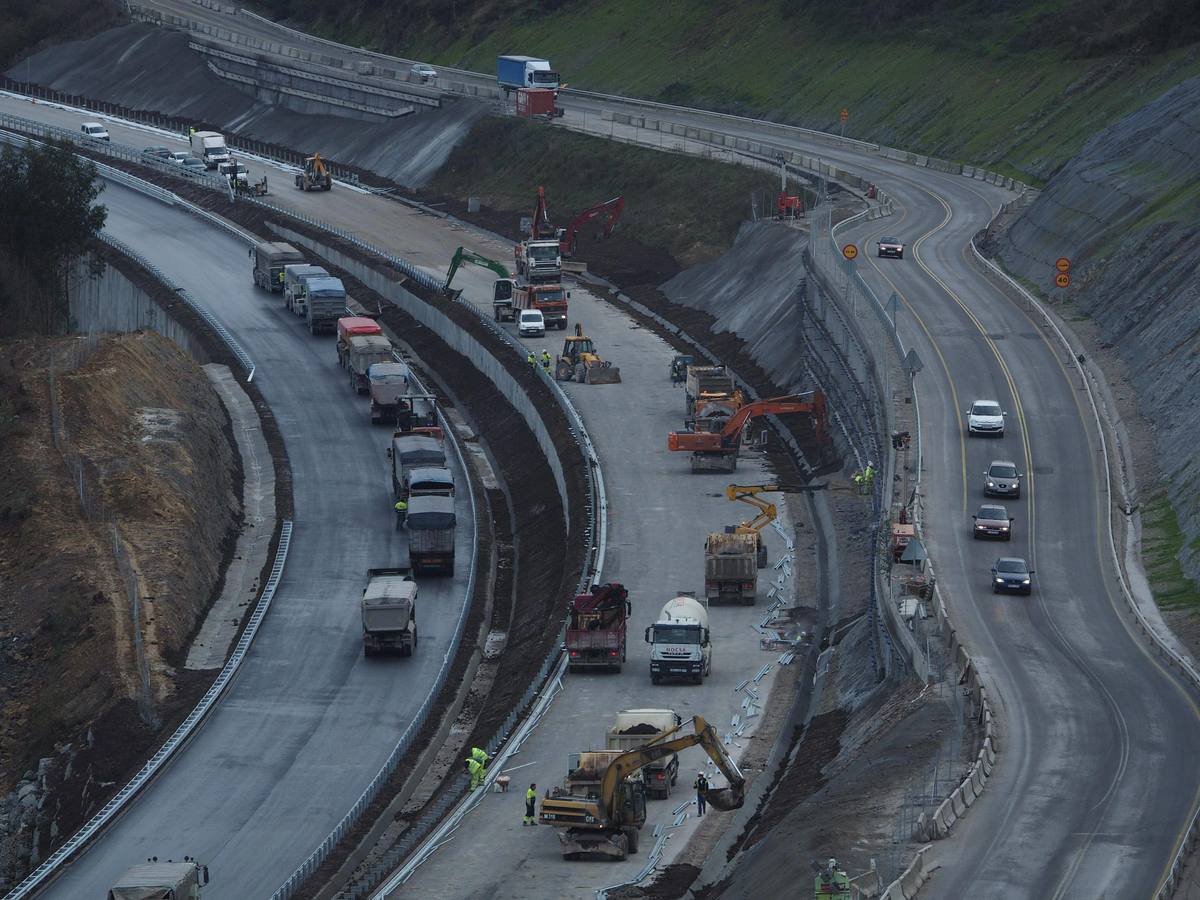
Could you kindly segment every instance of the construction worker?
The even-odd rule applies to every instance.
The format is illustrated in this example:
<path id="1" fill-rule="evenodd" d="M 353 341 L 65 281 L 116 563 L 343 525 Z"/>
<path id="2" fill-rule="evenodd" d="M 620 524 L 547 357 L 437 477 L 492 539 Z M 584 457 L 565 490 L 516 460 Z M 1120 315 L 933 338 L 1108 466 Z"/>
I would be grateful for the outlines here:
<path id="1" fill-rule="evenodd" d="M 279 272 L 277 280 L 282 290 L 285 280 L 285 271 L 281 268 Z"/>
<path id="2" fill-rule="evenodd" d="M 477 760 L 472 757 L 466 760 L 467 769 L 470 775 L 470 782 L 469 789 L 474 790 L 482 784 L 484 777 L 485 770 L 483 765 Z"/>
<path id="3" fill-rule="evenodd" d="M 194 126 L 190 126 L 189 129 L 189 134 L 188 132 L 189 140 L 196 132 L 196 130 Z"/>
<path id="4" fill-rule="evenodd" d="M 709 788 L 709 784 L 703 772 L 698 772 L 693 786 L 696 790 L 697 806 L 697 816 L 702 817 L 706 811 L 706 802 L 705 793 Z"/>
<path id="5" fill-rule="evenodd" d="M 482 749 L 478 747 L 473 747 L 471 751 L 471 756 L 482 765 L 486 767 L 489 760 L 488 754 Z"/>
<path id="6" fill-rule="evenodd" d="M 408 505 L 404 498 L 399 498 L 394 505 L 394 509 L 396 513 L 396 530 L 403 528 L 405 524 Z"/>
<path id="7" fill-rule="evenodd" d="M 549 375 L 550 372 L 552 360 L 550 355 L 546 349 L 543 349 L 540 360 L 543 371 Z"/>
<path id="8" fill-rule="evenodd" d="M 866 491 L 870 491 L 875 473 L 872 462 L 868 461 L 867 465 L 862 474 L 863 483 Z"/>
<path id="9" fill-rule="evenodd" d="M 532 782 L 525 795 L 525 814 L 523 818 L 523 826 L 531 825 L 535 826 L 538 824 L 535 816 L 536 794 L 536 784 Z"/>
<path id="10" fill-rule="evenodd" d="M 537 365 L 537 361 L 534 353 L 531 349 L 527 355 L 527 362 L 530 368 L 536 370 Z"/>
<path id="11" fill-rule="evenodd" d="M 863 475 L 862 471 L 856 469 L 852 476 L 852 480 L 855 485 L 858 492 L 863 494 Z"/>

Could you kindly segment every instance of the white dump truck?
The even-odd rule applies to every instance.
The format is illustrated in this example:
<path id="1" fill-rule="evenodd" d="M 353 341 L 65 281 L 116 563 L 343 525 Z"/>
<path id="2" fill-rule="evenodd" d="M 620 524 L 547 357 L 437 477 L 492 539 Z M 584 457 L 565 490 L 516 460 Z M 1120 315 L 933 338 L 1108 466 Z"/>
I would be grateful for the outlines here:
<path id="1" fill-rule="evenodd" d="M 658 621 L 645 630 L 645 641 L 651 644 L 650 670 L 652 683 L 657 684 L 665 677 L 690 677 L 697 685 L 711 672 L 711 646 L 707 602 L 696 598 L 693 592 L 682 592 L 663 606 Z"/>
<path id="2" fill-rule="evenodd" d="M 396 652 L 403 656 L 412 656 L 418 642 L 416 607 L 418 589 L 410 568 L 374 568 L 368 570 L 368 582 L 363 592 L 361 606 L 364 656 L 371 656 L 385 652 Z"/>
<path id="3" fill-rule="evenodd" d="M 202 887 L 209 883 L 208 868 L 187 857 L 181 862 L 166 861 L 161 863 L 155 857 L 142 864 L 134 866 L 127 870 L 108 891 L 107 900 L 200 900 Z"/>
<path id="4" fill-rule="evenodd" d="M 623 752 L 639 748 L 678 727 L 681 723 L 681 717 L 672 709 L 631 709 L 619 712 L 612 727 L 606 732 L 606 746 L 608 750 Z M 647 797 L 667 800 L 678 777 L 679 764 L 677 754 L 672 753 L 645 765 L 642 770 Z"/>

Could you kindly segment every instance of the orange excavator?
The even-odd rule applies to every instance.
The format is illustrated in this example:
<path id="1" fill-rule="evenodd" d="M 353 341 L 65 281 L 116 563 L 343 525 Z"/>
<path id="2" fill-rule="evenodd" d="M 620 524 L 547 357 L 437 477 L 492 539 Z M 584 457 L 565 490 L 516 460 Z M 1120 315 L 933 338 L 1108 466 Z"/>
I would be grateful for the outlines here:
<path id="1" fill-rule="evenodd" d="M 586 223 L 601 216 L 605 217 L 603 237 L 608 238 L 616 226 L 624 207 L 624 196 L 618 196 L 586 209 L 573 218 L 565 230 L 559 228 L 560 251 L 563 257 L 573 257 L 577 249 L 578 231 Z"/>
<path id="2" fill-rule="evenodd" d="M 807 413 L 811 416 L 818 437 L 823 435 L 826 417 L 825 397 L 821 391 L 814 391 L 807 394 L 796 394 L 756 401 L 740 407 L 726 422 L 720 431 L 706 432 L 673 432 L 668 435 L 668 450 L 691 452 L 692 473 L 707 471 L 735 472 L 743 427 L 750 419 L 770 414 Z"/>

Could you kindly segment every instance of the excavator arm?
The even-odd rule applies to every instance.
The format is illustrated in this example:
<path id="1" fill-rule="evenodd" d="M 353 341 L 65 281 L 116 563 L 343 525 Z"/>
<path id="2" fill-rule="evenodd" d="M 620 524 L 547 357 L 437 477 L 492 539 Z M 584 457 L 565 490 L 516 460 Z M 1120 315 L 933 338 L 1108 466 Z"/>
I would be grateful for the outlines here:
<path id="1" fill-rule="evenodd" d="M 619 196 L 584 210 L 575 217 L 569 224 L 560 242 L 560 252 L 565 256 L 573 255 L 576 247 L 578 229 L 589 221 L 602 215 L 607 216 L 603 232 L 605 238 L 609 237 L 616 226 L 624 207 L 624 196 Z"/>
<path id="2" fill-rule="evenodd" d="M 790 395 L 752 402 L 743 406 L 729 418 L 720 432 L 673 432 L 668 435 L 668 449 L 673 451 L 718 452 L 736 447 L 742 428 L 749 419 L 769 414 L 810 413 L 819 432 L 823 430 L 825 418 L 825 406 L 824 395 L 818 390 L 806 395 Z"/>
<path id="3" fill-rule="evenodd" d="M 599 794 L 610 822 L 616 819 L 615 803 L 618 785 L 629 775 L 652 762 L 693 746 L 700 745 L 714 762 L 729 783 L 727 788 L 705 791 L 705 800 L 716 809 L 725 811 L 740 808 L 744 803 L 745 779 L 737 765 L 725 749 L 715 729 L 702 717 L 697 715 L 648 744 L 622 754 L 611 761 L 603 776 Z M 693 734 L 679 734 L 690 724 L 693 728 Z"/>
<path id="4" fill-rule="evenodd" d="M 504 265 L 460 246 L 452 258 L 443 290 L 448 290 L 455 275 L 463 263 L 470 263 L 490 269 L 501 278 L 511 278 L 512 276 Z"/>
<path id="5" fill-rule="evenodd" d="M 544 187 L 539 185 L 531 229 L 531 233 L 534 238 L 552 238 L 555 234 L 555 230 L 549 219 L 548 208 L 546 201 Z"/>

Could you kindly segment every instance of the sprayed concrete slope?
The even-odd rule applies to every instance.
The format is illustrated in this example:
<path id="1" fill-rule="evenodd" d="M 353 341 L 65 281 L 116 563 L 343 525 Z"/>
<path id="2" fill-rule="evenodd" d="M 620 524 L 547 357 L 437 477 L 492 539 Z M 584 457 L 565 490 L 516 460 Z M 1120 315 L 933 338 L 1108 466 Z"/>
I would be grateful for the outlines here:
<path id="1" fill-rule="evenodd" d="M 52 46 L 13 68 L 8 75 L 70 93 L 214 124 L 245 136 L 306 151 L 317 151 L 340 163 L 368 169 L 411 188 L 424 184 L 443 163 L 453 146 L 465 137 L 473 122 L 487 111 L 485 105 L 464 101 L 450 103 L 436 111 L 418 113 L 395 120 L 372 121 L 329 115 L 325 104 L 312 104 L 309 110 L 299 98 L 290 99 L 303 109 L 299 112 L 266 103 L 210 72 L 201 56 L 188 48 L 188 35 L 144 25 L 128 25 L 106 31 L 90 39 Z"/>
<path id="2" fill-rule="evenodd" d="M 1186 575 L 1200 580 L 1200 502 L 1193 487 L 1200 478 L 1200 460 L 1194 452 L 1194 412 L 1200 404 L 1200 356 L 1194 350 L 1200 322 L 1200 220 L 1197 215 L 1200 152 L 1200 78 L 1193 77 L 1093 137 L 1050 183 L 1034 204 L 999 238 L 997 250 L 1006 267 L 1054 297 L 1062 293 L 1053 286 L 1055 260 L 1064 255 L 1073 261 L 1071 299 L 1098 324 L 1104 340 L 1112 343 L 1124 358 L 1143 413 L 1155 425 L 1155 455 L 1184 535 L 1179 558 Z"/>

